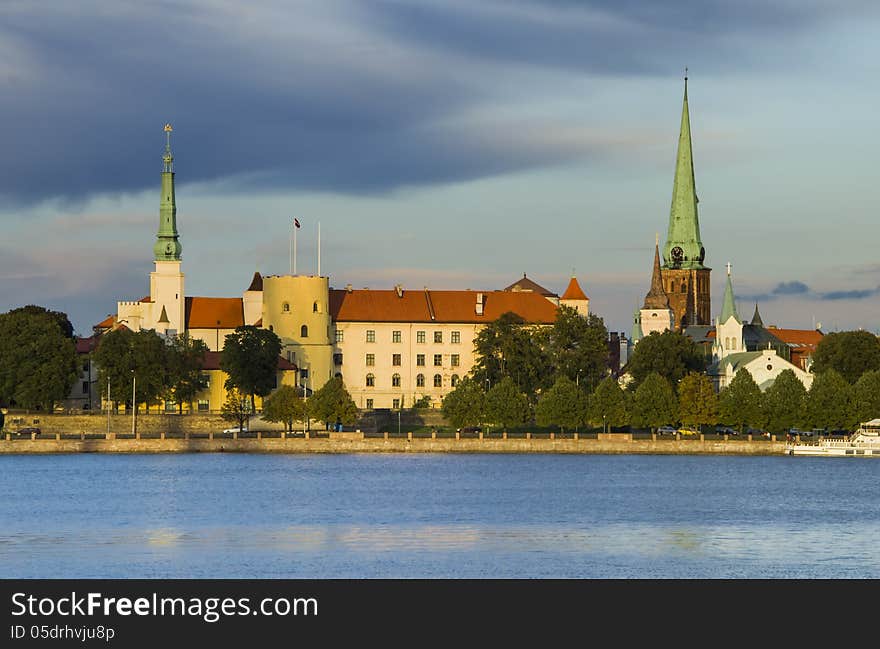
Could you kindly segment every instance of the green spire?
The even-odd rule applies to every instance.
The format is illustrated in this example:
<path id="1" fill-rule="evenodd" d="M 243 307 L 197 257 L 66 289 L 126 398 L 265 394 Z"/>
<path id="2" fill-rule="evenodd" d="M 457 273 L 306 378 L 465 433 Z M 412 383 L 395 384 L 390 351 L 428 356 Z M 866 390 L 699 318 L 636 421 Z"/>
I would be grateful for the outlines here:
<path id="1" fill-rule="evenodd" d="M 664 268 L 704 269 L 703 263 L 705 253 L 700 236 L 697 205 L 698 201 L 695 186 L 687 92 L 687 76 L 685 76 L 685 84 L 681 123 L 667 240 L 664 249 Z"/>
<path id="2" fill-rule="evenodd" d="M 163 159 L 163 168 L 161 183 L 160 221 L 156 242 L 154 246 L 155 261 L 179 261 L 182 248 L 176 226 L 176 208 L 174 184 L 173 159 L 170 143 L 172 128 L 170 124 L 166 124 L 164 128 L 166 135 L 166 144 Z"/>
<path id="3" fill-rule="evenodd" d="M 723 304 L 719 323 L 724 324 L 732 315 L 738 323 L 742 323 L 736 309 L 731 279 L 731 264 L 727 263 L 727 280 L 723 300 Z"/>

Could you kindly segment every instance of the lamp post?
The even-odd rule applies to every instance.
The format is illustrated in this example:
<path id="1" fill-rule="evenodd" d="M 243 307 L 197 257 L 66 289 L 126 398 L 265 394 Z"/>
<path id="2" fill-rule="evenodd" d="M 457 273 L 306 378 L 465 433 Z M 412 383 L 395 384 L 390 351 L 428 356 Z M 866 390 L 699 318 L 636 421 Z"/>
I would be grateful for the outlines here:
<path id="1" fill-rule="evenodd" d="M 107 392 L 107 432 L 109 436 L 111 429 L 111 411 L 110 388 L 110 381 L 109 376 L 107 382 L 108 387 Z"/>
<path id="2" fill-rule="evenodd" d="M 576 387 L 579 387 L 579 376 L 582 371 L 582 369 L 578 369 L 576 376 Z"/>
<path id="3" fill-rule="evenodd" d="M 136 439 L 136 416 L 137 412 L 136 395 L 136 375 L 134 369 L 131 370 L 133 379 L 132 386 L 132 434 Z"/>
<path id="4" fill-rule="evenodd" d="M 603 433 L 606 433 L 606 416 L 607 415 L 603 414 Z"/>

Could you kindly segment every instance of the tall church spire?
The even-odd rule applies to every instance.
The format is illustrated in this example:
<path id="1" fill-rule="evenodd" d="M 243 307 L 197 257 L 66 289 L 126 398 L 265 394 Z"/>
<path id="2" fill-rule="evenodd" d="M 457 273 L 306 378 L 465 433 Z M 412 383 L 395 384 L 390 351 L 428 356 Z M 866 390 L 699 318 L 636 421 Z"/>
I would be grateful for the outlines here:
<path id="1" fill-rule="evenodd" d="M 649 291 L 646 296 L 643 307 L 645 309 L 670 309 L 668 296 L 663 287 L 660 263 L 659 246 L 659 242 L 655 242 L 655 252 L 651 286 Z"/>
<path id="2" fill-rule="evenodd" d="M 705 253 L 700 236 L 694 174 L 687 91 L 687 73 L 686 71 L 680 132 L 667 239 L 664 249 L 664 268 L 702 269 Z"/>
<path id="3" fill-rule="evenodd" d="M 727 263 L 727 277 L 722 309 L 720 319 L 720 323 L 726 323 L 731 316 L 734 317 L 737 322 L 741 322 L 741 320 L 736 309 L 731 277 L 731 264 Z"/>
<path id="4" fill-rule="evenodd" d="M 156 242 L 154 248 L 155 261 L 180 261 L 182 247 L 179 241 L 179 236 L 176 226 L 176 208 L 174 184 L 173 159 L 170 142 L 172 128 L 171 124 L 165 124 L 166 142 L 161 179 L 160 221 Z"/>

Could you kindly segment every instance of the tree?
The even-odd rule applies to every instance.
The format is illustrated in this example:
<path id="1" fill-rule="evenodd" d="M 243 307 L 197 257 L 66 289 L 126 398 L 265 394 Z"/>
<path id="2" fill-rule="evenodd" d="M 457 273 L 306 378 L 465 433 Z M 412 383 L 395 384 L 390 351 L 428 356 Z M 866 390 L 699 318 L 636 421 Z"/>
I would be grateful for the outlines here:
<path id="1" fill-rule="evenodd" d="M 219 365 L 227 375 L 226 389 L 237 388 L 242 392 L 250 396 L 251 406 L 255 411 L 255 395 L 266 396 L 274 389 L 281 347 L 281 341 L 273 331 L 248 325 L 235 328 L 234 333 L 226 335 Z"/>
<path id="2" fill-rule="evenodd" d="M 633 377 L 633 387 L 637 387 L 650 373 L 655 372 L 668 380 L 673 385 L 677 385 L 690 372 L 704 372 L 706 363 L 703 353 L 694 341 L 683 333 L 671 331 L 665 331 L 661 333 L 653 332 L 636 343 L 632 356 L 624 368 Z"/>
<path id="3" fill-rule="evenodd" d="M 60 315 L 66 322 L 66 316 L 37 307 L 25 307 L 0 315 L 0 402 L 18 405 L 25 408 L 45 408 L 52 411 L 55 403 L 65 399 L 78 375 L 78 367 L 74 340 L 66 335 L 59 323 Z"/>
<path id="4" fill-rule="evenodd" d="M 853 421 L 852 396 L 852 387 L 835 369 L 828 369 L 815 376 L 806 397 L 806 417 L 810 425 L 815 428 L 838 430 L 853 428 L 857 422 Z"/>
<path id="5" fill-rule="evenodd" d="M 801 426 L 806 419 L 804 410 L 806 397 L 806 390 L 792 370 L 788 369 L 781 372 L 770 387 L 764 392 L 764 404 L 769 430 L 774 433 L 786 433 L 791 428 Z"/>
<path id="6" fill-rule="evenodd" d="M 204 387 L 201 373 L 208 347 L 202 340 L 193 338 L 186 333 L 182 333 L 170 339 L 167 350 L 167 373 L 168 395 L 178 405 L 179 411 L 182 415 L 184 403 L 190 403 Z"/>
<path id="7" fill-rule="evenodd" d="M 607 330 L 602 319 L 593 314 L 583 318 L 574 308 L 563 305 L 558 308 L 556 320 L 549 332 L 549 345 L 550 359 L 554 369 L 555 376 L 565 376 L 579 384 L 583 384 L 590 389 L 606 376 L 609 351 L 608 347 Z"/>
<path id="8" fill-rule="evenodd" d="M 538 425 L 543 426 L 558 425 L 563 433 L 566 428 L 572 429 L 584 424 L 587 418 L 588 399 L 585 393 L 577 387 L 574 381 L 563 375 L 558 377 L 555 383 L 547 390 L 542 393 L 537 403 L 535 412 Z"/>
<path id="9" fill-rule="evenodd" d="M 223 419 L 237 423 L 240 432 L 245 430 L 245 425 L 250 415 L 253 411 L 250 400 L 248 395 L 236 388 L 232 388 L 227 391 L 226 399 L 221 408 L 221 415 Z"/>
<path id="10" fill-rule="evenodd" d="M 683 423 L 692 425 L 698 429 L 703 425 L 715 424 L 718 420 L 718 400 L 711 381 L 706 375 L 692 372 L 680 380 L 678 388 L 679 402 L 679 417 Z"/>
<path id="11" fill-rule="evenodd" d="M 294 421 L 303 421 L 305 414 L 305 402 L 300 394 L 301 390 L 289 385 L 281 385 L 263 401 L 263 419 L 270 422 L 280 422 L 286 424 L 288 432 L 292 432 Z"/>
<path id="12" fill-rule="evenodd" d="M 481 385 L 488 384 L 490 388 L 505 377 L 510 377 L 520 390 L 531 397 L 544 385 L 549 375 L 549 360 L 543 348 L 544 333 L 526 324 L 523 318 L 513 312 L 506 312 L 494 321 L 485 326 L 477 335 L 474 342 L 476 355 L 474 374 L 474 380 Z"/>
<path id="13" fill-rule="evenodd" d="M 74 329 L 66 313 L 47 309 L 43 307 L 35 305 L 29 305 L 10 310 L 9 314 L 47 315 L 56 321 L 65 337 L 70 338 L 74 338 Z"/>
<path id="14" fill-rule="evenodd" d="M 323 421 L 328 428 L 331 422 L 340 421 L 347 426 L 357 422 L 358 412 L 357 407 L 344 385 L 342 378 L 336 377 L 327 382 L 317 391 L 312 394 L 306 402 L 307 416 Z"/>
<path id="15" fill-rule="evenodd" d="M 486 409 L 486 396 L 481 384 L 469 377 L 465 377 L 458 384 L 454 390 L 449 393 L 443 398 L 441 407 L 444 417 L 457 428 L 482 424 Z"/>
<path id="16" fill-rule="evenodd" d="M 592 423 L 598 425 L 601 421 L 604 433 L 607 427 L 622 426 L 628 423 L 629 417 L 628 398 L 616 379 L 608 376 L 599 383 L 589 399 L 589 418 Z"/>
<path id="17" fill-rule="evenodd" d="M 636 427 L 650 427 L 653 433 L 657 427 L 664 425 L 674 425 L 678 420 L 678 402 L 673 388 L 665 378 L 656 372 L 652 372 L 643 380 L 634 393 L 631 422 Z"/>
<path id="18" fill-rule="evenodd" d="M 763 406 L 763 396 L 752 376 L 746 369 L 741 368 L 737 372 L 730 384 L 719 393 L 719 421 L 724 424 L 737 427 L 743 432 L 746 426 L 755 426 L 763 429 L 767 423 L 766 411 Z"/>
<path id="19" fill-rule="evenodd" d="M 838 371 L 846 381 L 851 384 L 855 383 L 864 372 L 871 370 L 880 370 L 880 338 L 867 331 L 847 331 L 827 334 L 820 340 L 812 357 L 813 365 L 812 370 L 814 374 L 820 374 L 830 369 Z"/>
<path id="20" fill-rule="evenodd" d="M 486 396 L 486 416 L 489 421 L 499 425 L 505 429 L 522 424 L 529 420 L 531 413 L 528 399 L 518 388 L 510 377 L 506 377 L 490 389 Z"/>
<path id="21" fill-rule="evenodd" d="M 140 403 L 149 405 L 157 403 L 160 396 L 168 391 L 168 354 L 166 342 L 153 330 L 141 330 L 133 332 L 125 327 L 111 331 L 102 336 L 92 356 L 99 367 L 98 378 L 104 396 L 109 380 L 111 388 L 111 395 L 117 403 L 121 401 L 131 403 L 131 386 L 135 388 L 133 408 Z"/>
<path id="22" fill-rule="evenodd" d="M 880 417 L 880 371 L 876 370 L 865 371 L 853 387 L 852 402 L 851 401 L 852 413 L 851 420 L 857 423 L 862 423 Z"/>

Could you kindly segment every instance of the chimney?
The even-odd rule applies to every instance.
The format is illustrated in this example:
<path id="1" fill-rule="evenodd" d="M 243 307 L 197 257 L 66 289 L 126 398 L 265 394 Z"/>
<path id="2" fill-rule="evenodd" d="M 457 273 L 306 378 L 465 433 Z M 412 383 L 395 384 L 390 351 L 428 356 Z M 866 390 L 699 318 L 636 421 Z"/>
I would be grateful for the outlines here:
<path id="1" fill-rule="evenodd" d="M 353 290 L 352 284 L 348 283 L 345 287 L 346 292 L 351 293 Z"/>
<path id="2" fill-rule="evenodd" d="M 477 315 L 484 315 L 484 293 L 477 293 L 476 300 L 475 311 Z"/>
<path id="3" fill-rule="evenodd" d="M 398 298 L 402 298 L 403 296 L 403 289 L 402 285 L 398 284 L 397 283 L 394 288 Z"/>

